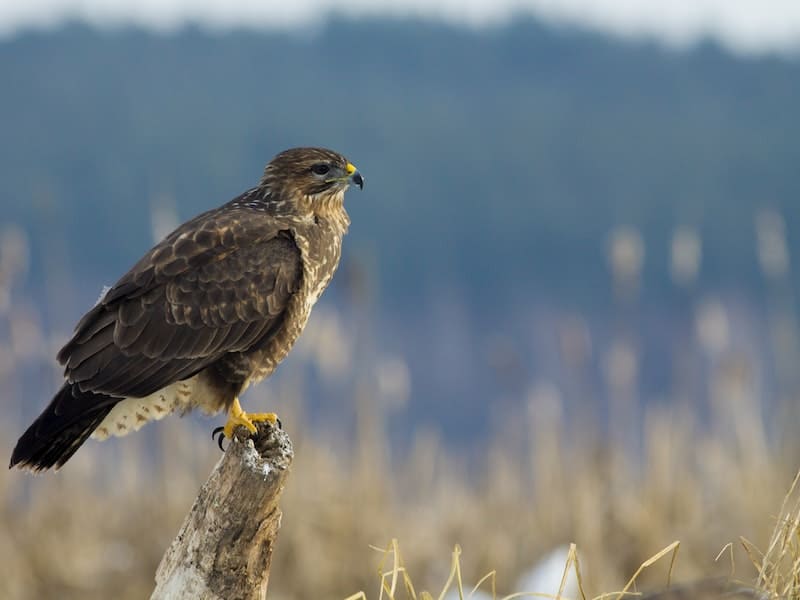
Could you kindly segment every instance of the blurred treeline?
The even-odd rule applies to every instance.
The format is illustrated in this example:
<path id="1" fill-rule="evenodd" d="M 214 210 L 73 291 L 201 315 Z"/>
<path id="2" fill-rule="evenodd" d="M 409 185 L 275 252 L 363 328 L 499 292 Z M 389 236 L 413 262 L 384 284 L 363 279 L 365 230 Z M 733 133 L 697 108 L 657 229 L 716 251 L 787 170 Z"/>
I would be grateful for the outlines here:
<path id="1" fill-rule="evenodd" d="M 326 145 L 342 151 L 367 175 L 366 190 L 348 197 L 353 224 L 346 246 L 344 268 L 326 299 L 368 325 L 364 353 L 378 349 L 409 361 L 412 405 L 455 431 L 477 430 L 486 405 L 504 397 L 519 400 L 538 379 L 565 381 L 582 401 L 607 398 L 607 373 L 633 355 L 637 397 L 681 394 L 695 365 L 695 315 L 737 320 L 728 338 L 746 337 L 746 348 L 756 354 L 770 345 L 765 316 L 778 310 L 792 318 L 797 304 L 790 291 L 800 280 L 789 259 L 799 254 L 800 197 L 800 62 L 785 58 L 732 56 L 710 43 L 679 53 L 648 43 L 622 41 L 576 30 L 548 28 L 529 20 L 480 32 L 412 21 L 332 21 L 318 29 L 296 32 L 207 32 L 192 28 L 168 35 L 125 29 L 98 31 L 76 25 L 51 32 L 25 33 L 0 43 L 0 174 L 4 223 L 23 231 L 32 249 L 25 299 L 44 306 L 46 327 L 67 328 L 88 304 L 172 224 L 226 200 L 256 183 L 265 162 L 280 149 L 297 145 Z M 773 388 L 772 358 L 766 356 L 766 388 Z M 597 351 L 609 343 L 613 347 L 606 361 Z"/>
<path id="2" fill-rule="evenodd" d="M 334 22 L 316 32 L 208 34 L 194 29 L 167 36 L 128 30 L 100 32 L 76 26 L 52 33 L 22 35 L 0 45 L 2 161 L 4 216 L 43 236 L 57 225 L 75 256 L 115 273 L 145 247 L 151 203 L 160 195 L 174 197 L 181 218 L 222 202 L 255 183 L 267 159 L 288 145 L 327 144 L 349 155 L 368 176 L 367 198 L 351 198 L 356 243 L 377 245 L 379 273 L 387 299 L 417 299 L 445 280 L 466 290 L 497 294 L 495 286 L 546 288 L 553 294 L 595 292 L 606 278 L 601 265 L 589 258 L 602 249 L 607 232 L 621 222 L 636 226 L 653 246 L 644 271 L 654 297 L 668 290 L 666 255 L 674 226 L 696 226 L 703 237 L 703 280 L 754 287 L 760 285 L 753 249 L 755 211 L 763 205 L 783 209 L 790 229 L 799 228 L 800 160 L 800 64 L 782 58 L 736 58 L 709 44 L 683 53 L 571 31 L 554 31 L 530 22 L 478 33 L 420 22 Z"/>

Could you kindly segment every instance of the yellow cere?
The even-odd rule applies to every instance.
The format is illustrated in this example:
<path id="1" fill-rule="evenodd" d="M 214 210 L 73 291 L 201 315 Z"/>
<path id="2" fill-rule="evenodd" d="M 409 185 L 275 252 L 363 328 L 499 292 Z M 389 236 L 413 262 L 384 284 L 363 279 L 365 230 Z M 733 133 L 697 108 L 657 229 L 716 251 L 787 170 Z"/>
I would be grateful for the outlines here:
<path id="1" fill-rule="evenodd" d="M 348 162 L 346 166 L 346 170 L 348 174 L 348 175 L 352 175 L 357 170 L 355 166 L 351 163 Z"/>

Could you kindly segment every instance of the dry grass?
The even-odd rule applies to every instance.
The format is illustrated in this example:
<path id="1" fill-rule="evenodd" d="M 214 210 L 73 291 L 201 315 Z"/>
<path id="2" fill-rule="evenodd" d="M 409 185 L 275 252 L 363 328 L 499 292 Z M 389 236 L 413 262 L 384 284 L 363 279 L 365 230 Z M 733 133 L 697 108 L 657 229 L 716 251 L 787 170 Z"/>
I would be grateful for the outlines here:
<path id="1" fill-rule="evenodd" d="M 800 482 L 800 473 L 798 473 L 782 505 L 775 528 L 765 552 L 761 554 L 746 539 L 742 541 L 758 571 L 757 586 L 766 591 L 774 598 L 800 598 L 800 490 L 797 486 Z"/>
<path id="2" fill-rule="evenodd" d="M 800 504 L 795 487 L 785 502 L 774 536 L 769 538 L 793 470 L 794 445 L 768 443 L 767 425 L 734 406 L 723 406 L 704 429 L 689 412 L 675 408 L 657 408 L 646 413 L 642 452 L 635 458 L 612 442 L 601 443 L 599 432 L 570 433 L 559 407 L 535 405 L 523 425 L 517 418 L 509 436 L 495 441 L 481 465 L 466 466 L 429 435 L 419 434 L 406 461 L 389 458 L 378 421 L 366 419 L 354 440 L 328 440 L 321 434 L 306 435 L 302 414 L 283 414 L 295 441 L 297 457 L 283 503 L 285 514 L 271 579 L 271 598 L 342 598 L 364 589 L 370 598 L 415 598 L 423 595 L 381 595 L 374 547 L 395 536 L 404 542 L 403 573 L 413 573 L 417 589 L 435 589 L 452 571 L 445 558 L 457 542 L 466 550 L 458 559 L 459 587 L 466 592 L 488 572 L 497 598 L 512 592 L 516 577 L 556 546 L 574 541 L 580 550 L 583 592 L 590 599 L 610 590 L 622 590 L 645 559 L 674 540 L 680 540 L 680 559 L 673 565 L 662 559 L 636 577 L 636 590 L 665 585 L 669 572 L 676 581 L 728 574 L 745 581 L 756 577 L 747 554 L 719 552 L 741 535 L 767 552 L 759 564 L 761 586 L 781 598 L 798 591 Z M 91 443 L 62 473 L 33 478 L 17 472 L 0 471 L 0 574 L 5 598 L 142 598 L 151 590 L 154 568 L 218 454 L 205 429 L 200 432 L 185 420 L 160 423 L 154 459 L 145 452 L 146 436 L 133 436 L 116 445 Z"/>
<path id="3" fill-rule="evenodd" d="M 246 405 L 277 409 L 294 441 L 297 454 L 283 502 L 285 516 L 270 579 L 270 598 L 424 598 L 422 590 L 448 588 L 467 598 L 477 583 L 495 599 L 515 593 L 519 576 L 556 548 L 574 542 L 579 551 L 582 595 L 590 599 L 614 591 L 660 588 L 668 582 L 723 576 L 756 583 L 774 597 L 800 597 L 800 490 L 791 481 L 800 464 L 796 401 L 791 395 L 767 411 L 753 376 L 764 363 L 750 365 L 724 343 L 729 329 L 718 305 L 700 311 L 699 344 L 707 350 L 686 352 L 683 367 L 705 351 L 716 365 L 702 383 L 710 398 L 708 404 L 671 397 L 670 402 L 643 408 L 635 392 L 636 358 L 625 344 L 590 350 L 609 364 L 610 429 L 591 419 L 592 402 L 570 403 L 571 419 L 559 395 L 533 390 L 527 410 L 498 417 L 492 442 L 467 456 L 440 442 L 435 433 L 409 430 L 410 450 L 402 456 L 392 455 L 381 398 L 364 391 L 351 409 L 358 417 L 358 427 L 348 439 L 336 429 L 312 430 L 301 406 L 302 386 L 264 384 L 248 397 Z M 217 423 L 168 419 L 120 442 L 88 443 L 61 473 L 34 477 L 0 468 L 0 597 L 4 599 L 140 599 L 150 595 L 155 567 L 219 454 L 208 433 Z M 51 359 L 64 335 L 45 335 L 28 303 L 2 303 L 12 297 L 0 270 L 0 389 L 6 402 L 1 432 L 6 457 L 24 424 L 16 414 L 25 384 L 19 375 Z M 588 362 L 582 334 L 566 339 L 576 381 Z M 680 539 L 680 557 L 648 561 Z M 403 540 L 402 562 L 396 546 L 376 554 L 392 538 Z M 316 349 L 326 340 L 307 331 Z M 457 544 L 465 550 L 447 561 Z"/>
<path id="4" fill-rule="evenodd" d="M 573 577 L 576 584 L 576 592 L 582 600 L 587 600 L 576 545 L 571 543 L 563 568 L 558 588 L 552 593 L 531 591 L 517 592 L 499 597 L 497 590 L 497 572 L 493 570 L 482 577 L 471 589 L 465 585 L 461 571 L 461 548 L 457 544 L 453 551 L 449 574 L 440 592 L 436 595 L 426 591 L 417 593 L 410 574 L 406 567 L 400 551 L 399 542 L 395 539 L 385 548 L 374 548 L 384 555 L 379 567 L 380 587 L 379 600 L 397 600 L 401 598 L 407 598 L 411 600 L 426 600 L 452 598 L 461 600 L 473 598 L 484 589 L 482 596 L 494 600 L 512 600 L 516 598 L 547 598 L 557 600 L 569 597 L 565 595 L 568 580 Z M 640 574 L 666 557 L 670 558 L 669 576 L 671 574 L 680 544 L 676 541 L 642 563 L 622 590 L 599 595 L 592 600 L 603 600 L 607 598 L 622 598 L 641 595 L 630 591 Z M 362 591 L 348 597 L 344 600 L 368 600 L 368 596 Z"/>
<path id="5" fill-rule="evenodd" d="M 743 581 L 736 578 L 736 562 L 733 543 L 727 544 L 716 557 L 718 561 L 723 555 L 730 556 L 731 571 L 728 576 L 713 578 L 702 578 L 675 586 L 670 585 L 680 546 L 680 541 L 673 542 L 643 562 L 620 591 L 598 594 L 591 600 L 622 599 L 630 597 L 640 597 L 646 600 L 764 600 L 793 599 L 800 596 L 800 477 L 799 471 L 784 499 L 779 516 L 766 551 L 762 552 L 745 538 L 741 538 L 741 546 L 754 565 Z M 493 570 L 485 575 L 471 588 L 466 585 L 462 576 L 461 548 L 457 544 L 453 550 L 450 570 L 440 592 L 433 594 L 424 590 L 418 593 L 395 538 L 386 548 L 373 548 L 383 554 L 378 570 L 378 600 L 469 600 L 475 598 L 498 600 L 512 600 L 518 598 L 546 598 L 556 600 L 571 597 L 565 594 L 567 582 L 571 578 L 576 584 L 575 597 L 584 600 L 591 597 L 586 592 L 576 544 L 571 544 L 563 568 L 558 588 L 550 593 L 532 590 L 515 592 L 501 597 L 497 591 L 497 571 Z M 635 591 L 641 573 L 664 561 L 669 561 L 663 590 L 644 595 Z M 369 600 L 369 596 L 361 590 L 344 600 Z"/>

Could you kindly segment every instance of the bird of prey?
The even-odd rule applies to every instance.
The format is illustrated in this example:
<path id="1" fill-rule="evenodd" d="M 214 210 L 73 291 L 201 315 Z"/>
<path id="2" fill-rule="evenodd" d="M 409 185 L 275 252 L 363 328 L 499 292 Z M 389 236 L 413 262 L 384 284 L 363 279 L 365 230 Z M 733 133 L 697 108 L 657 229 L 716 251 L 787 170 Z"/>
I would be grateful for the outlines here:
<path id="1" fill-rule="evenodd" d="M 342 203 L 350 183 L 363 188 L 364 178 L 341 154 L 323 148 L 296 148 L 279 153 L 266 167 L 259 184 L 220 207 L 204 213 L 183 224 L 143 256 L 79 322 L 72 337 L 57 356 L 64 368 L 66 381 L 50 403 L 16 443 L 9 465 L 37 471 L 61 467 L 90 436 L 100 439 L 124 435 L 173 412 L 185 413 L 197 407 L 210 414 L 226 409 L 229 417 L 222 433 L 229 438 L 240 425 L 255 433 L 257 420 L 277 421 L 274 413 L 245 413 L 238 396 L 252 383 L 269 376 L 285 357 L 303 330 L 313 305 L 330 281 L 339 263 L 342 239 L 351 223 Z"/>

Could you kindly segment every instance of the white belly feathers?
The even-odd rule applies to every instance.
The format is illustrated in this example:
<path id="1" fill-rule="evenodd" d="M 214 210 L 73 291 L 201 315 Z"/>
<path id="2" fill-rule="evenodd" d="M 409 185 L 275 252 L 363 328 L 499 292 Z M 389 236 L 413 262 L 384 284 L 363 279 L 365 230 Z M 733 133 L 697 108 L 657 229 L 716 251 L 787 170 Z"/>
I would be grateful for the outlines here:
<path id="1" fill-rule="evenodd" d="M 206 400 L 211 390 L 196 376 L 186 380 L 171 384 L 151 395 L 143 398 L 127 398 L 117 403 L 92 434 L 92 438 L 99 440 L 104 440 L 112 436 L 120 437 L 137 430 L 150 421 L 157 421 L 174 412 L 184 413 L 194 407 L 214 406 L 212 402 Z"/>

